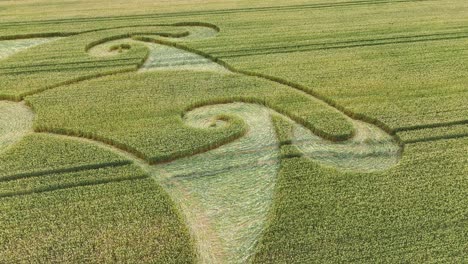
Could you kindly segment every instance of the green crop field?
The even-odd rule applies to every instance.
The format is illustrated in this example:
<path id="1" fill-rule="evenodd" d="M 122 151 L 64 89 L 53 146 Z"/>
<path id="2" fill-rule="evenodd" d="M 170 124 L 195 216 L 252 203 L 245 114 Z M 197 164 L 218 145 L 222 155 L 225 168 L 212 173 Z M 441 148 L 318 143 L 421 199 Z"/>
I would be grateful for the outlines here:
<path id="1" fill-rule="evenodd" d="M 262 1 L 230 0 L 156 1 L 27 0 L 0 2 L 0 263 L 468 263 L 468 2 L 464 0 L 322 0 Z"/>

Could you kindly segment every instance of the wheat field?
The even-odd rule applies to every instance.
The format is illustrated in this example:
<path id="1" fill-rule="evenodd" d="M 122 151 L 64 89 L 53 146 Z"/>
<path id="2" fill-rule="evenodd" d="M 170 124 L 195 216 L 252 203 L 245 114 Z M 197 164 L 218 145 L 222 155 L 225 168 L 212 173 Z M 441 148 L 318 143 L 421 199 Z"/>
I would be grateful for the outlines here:
<path id="1" fill-rule="evenodd" d="M 224 1 L 206 0 L 184 1 L 75 1 L 31 0 L 0 2 L 0 211 L 0 263 L 464 263 L 468 257 L 468 2 L 461 0 L 362 0 Z"/>

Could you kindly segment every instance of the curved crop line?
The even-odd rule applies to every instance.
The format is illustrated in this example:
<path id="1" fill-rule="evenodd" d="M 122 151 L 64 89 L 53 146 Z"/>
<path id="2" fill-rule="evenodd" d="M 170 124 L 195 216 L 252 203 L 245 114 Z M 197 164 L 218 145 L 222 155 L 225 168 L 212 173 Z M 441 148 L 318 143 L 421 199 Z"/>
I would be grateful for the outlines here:
<path id="1" fill-rule="evenodd" d="M 141 27 L 194 27 L 196 26 L 210 28 L 218 32 L 222 31 L 221 30 L 217 25 L 211 23 L 194 21 L 184 21 L 186 22 L 181 22 L 165 24 L 164 23 L 160 24 L 138 24 L 126 26 L 122 26 L 106 27 L 95 29 L 83 31 L 77 34 L 80 34 L 93 32 L 102 31 L 116 29 L 132 28 Z"/>
<path id="2" fill-rule="evenodd" d="M 173 161 L 182 158 L 202 153 L 210 151 L 244 136 L 248 129 L 243 122 L 242 124 L 237 123 L 237 125 L 241 125 L 241 129 L 237 133 L 233 133 L 229 136 L 224 138 L 218 142 L 206 144 L 201 146 L 195 150 L 191 150 L 186 152 L 182 152 L 170 153 L 165 156 L 154 158 L 156 157 L 149 156 L 135 148 L 128 145 L 109 138 L 104 137 L 97 134 L 59 128 L 34 127 L 34 131 L 40 133 L 48 133 L 79 138 L 84 138 L 111 146 L 113 146 L 125 152 L 131 153 L 140 159 L 144 160 L 151 165 Z M 232 127 L 236 126 L 235 122 L 229 126 Z"/>
<path id="3" fill-rule="evenodd" d="M 317 93 L 312 93 L 309 89 L 300 86 L 288 81 L 275 77 L 253 72 L 238 69 L 219 59 L 208 54 L 184 45 L 164 40 L 145 37 L 137 37 L 139 36 L 133 38 L 136 40 L 174 47 L 183 50 L 197 54 L 223 67 L 229 71 L 246 76 L 255 77 L 269 81 L 275 82 L 282 85 L 289 86 L 289 87 L 312 96 L 324 102 L 334 108 L 347 115 L 344 111 L 336 106 L 331 104 L 323 97 L 319 97 Z M 318 135 L 329 140 L 336 141 L 341 141 L 346 140 L 354 136 L 354 132 L 341 137 L 337 137 L 317 129 L 310 125 L 305 123 L 305 121 L 293 116 L 287 115 L 294 120 L 306 126 Z M 267 105 L 267 103 L 256 98 L 250 99 L 239 98 L 237 101 L 259 103 L 263 105 Z M 197 107 L 209 104 L 215 104 L 224 103 L 221 101 L 214 101 L 216 102 L 202 103 L 193 106 Z M 228 100 L 223 102 L 226 103 L 236 101 L 234 100 Z M 283 111 L 280 109 L 274 109 L 280 112 Z M 349 115 L 349 117 L 354 118 Z"/>
<path id="4" fill-rule="evenodd" d="M 136 37 L 133 39 L 137 40 L 154 43 L 162 45 L 170 46 L 194 53 L 206 58 L 222 66 L 232 72 L 248 76 L 254 77 L 278 83 L 300 91 L 310 95 L 320 100 L 351 118 L 373 124 L 385 131 L 394 137 L 395 139 L 400 145 L 403 151 L 404 146 L 404 142 L 400 139 L 394 130 L 384 123 L 376 118 L 372 118 L 363 114 L 356 113 L 340 105 L 335 101 L 320 94 L 304 86 L 278 77 L 270 76 L 265 74 L 247 71 L 235 68 L 219 58 L 211 56 L 211 55 L 184 45 L 164 40 L 144 37 Z M 336 139 L 337 141 L 344 140 L 351 138 L 354 135 L 349 135 L 348 137 Z M 329 135 L 324 135 L 322 132 L 322 137 L 332 140 Z"/>
<path id="5" fill-rule="evenodd" d="M 92 48 L 96 46 L 110 41 L 129 38 L 132 38 L 137 35 L 141 35 L 145 34 L 146 35 L 148 34 L 155 35 L 163 37 L 172 38 L 180 38 L 185 37 L 190 35 L 190 32 L 186 31 L 185 32 L 173 34 L 169 33 L 142 32 L 126 33 L 128 34 L 117 35 L 101 39 L 97 41 L 89 43 L 90 44 L 86 45 L 85 50 L 87 52 Z M 147 27 L 148 25 L 144 26 Z"/>
<path id="6" fill-rule="evenodd" d="M 260 105 L 268 108 L 291 119 L 300 124 L 308 128 L 315 134 L 325 139 L 332 141 L 341 141 L 346 140 L 354 136 L 354 133 L 349 136 L 338 138 L 321 130 L 319 130 L 302 118 L 287 112 L 282 109 L 271 104 L 264 100 L 258 98 L 252 97 L 229 97 L 231 98 L 218 99 L 207 101 L 201 101 L 197 103 L 192 104 L 185 108 L 184 113 L 182 113 L 182 117 L 184 117 L 186 113 L 197 108 L 205 106 L 220 104 L 237 103 L 235 102 L 246 103 L 251 103 Z M 309 94 L 306 95 L 310 96 Z"/>

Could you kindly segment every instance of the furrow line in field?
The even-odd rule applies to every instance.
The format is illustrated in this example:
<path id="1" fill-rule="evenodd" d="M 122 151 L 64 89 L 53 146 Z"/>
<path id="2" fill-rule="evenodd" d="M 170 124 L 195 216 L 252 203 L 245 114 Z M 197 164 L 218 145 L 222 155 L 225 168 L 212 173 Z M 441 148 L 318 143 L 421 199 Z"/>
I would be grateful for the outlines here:
<path id="1" fill-rule="evenodd" d="M 393 130 L 396 132 L 400 132 L 418 130 L 430 128 L 447 127 L 449 127 L 459 125 L 461 125 L 468 124 L 468 119 L 463 119 L 465 120 L 461 120 L 446 122 L 436 123 L 428 124 L 418 125 L 403 127 L 394 128 Z"/>
<path id="2" fill-rule="evenodd" d="M 140 61 L 141 59 L 142 58 L 137 58 L 131 59 L 133 58 L 129 59 L 115 59 L 103 61 L 98 60 L 88 61 L 65 62 L 62 62 L 58 64 L 52 64 L 48 63 L 42 64 L 30 64 L 24 65 L 18 64 L 14 66 L 4 67 L 0 67 L 0 70 L 21 69 L 26 68 L 47 67 L 55 67 L 59 66 L 60 68 L 64 65 L 77 65 L 88 64 L 97 63 L 95 64 L 104 63 L 122 62 L 126 62 L 130 60 L 136 60 Z"/>
<path id="3" fill-rule="evenodd" d="M 69 184 L 58 184 L 55 186 L 40 188 L 30 190 L 13 192 L 5 193 L 0 193 L 0 199 L 4 198 L 21 196 L 35 194 L 43 193 L 61 190 L 74 188 L 87 186 L 98 185 L 127 181 L 131 181 L 138 180 L 147 179 L 149 175 L 142 175 L 130 178 L 125 177 L 110 179 L 104 179 L 100 180 L 98 179 Z"/>
<path id="4" fill-rule="evenodd" d="M 26 178 L 44 176 L 52 174 L 60 174 L 90 170 L 94 170 L 107 167 L 119 167 L 131 164 L 131 161 L 116 161 L 114 162 L 110 162 L 93 164 L 89 164 L 72 167 L 58 169 L 41 171 L 19 173 L 10 175 L 0 176 L 0 183 L 15 180 Z"/>
<path id="5" fill-rule="evenodd" d="M 445 135 L 429 137 L 415 139 L 409 140 L 404 141 L 405 144 L 412 144 L 426 142 L 436 141 L 440 140 L 453 139 L 468 137 L 468 133 L 461 133 L 457 134 Z"/>
<path id="6" fill-rule="evenodd" d="M 210 52 L 210 54 L 217 56 L 223 56 L 223 54 L 230 55 L 236 55 L 235 53 L 241 53 L 248 51 L 255 52 L 260 51 L 264 51 L 288 49 L 295 49 L 311 47 L 323 47 L 329 45 L 361 44 L 368 42 L 379 42 L 401 40 L 406 40 L 431 39 L 443 37 L 468 37 L 468 31 L 453 31 L 451 32 L 439 32 L 430 34 L 408 35 L 395 36 L 391 37 L 366 39 L 358 39 L 342 41 L 313 43 L 293 45 L 281 46 L 276 46 L 253 48 L 244 49 L 230 50 L 225 50 L 217 52 Z"/>
<path id="7" fill-rule="evenodd" d="M 83 22 L 114 21 L 136 19 L 155 18 L 190 17 L 208 15 L 221 15 L 235 13 L 260 12 L 285 11 L 289 11 L 313 9 L 338 8 L 343 7 L 357 7 L 373 5 L 392 4 L 402 3 L 425 2 L 432 1 L 430 0 L 396 0 L 392 1 L 388 0 L 371 1 L 367 0 L 361 1 L 350 1 L 330 3 L 322 3 L 310 4 L 267 7 L 260 7 L 229 9 L 210 10 L 202 11 L 190 11 L 142 15 L 120 16 L 113 16 L 93 18 L 83 18 L 61 19 L 45 20 L 10 22 L 1 23 L 0 26 L 5 27 L 9 27 L 29 25 L 38 25 L 36 24 L 44 25 L 62 23 L 60 24 Z"/>
<path id="8" fill-rule="evenodd" d="M 51 73 L 59 71 L 62 72 L 70 71 L 85 70 L 92 69 L 105 68 L 109 68 L 122 66 L 135 67 L 135 63 L 129 63 L 118 64 L 108 65 L 91 65 L 80 67 L 61 67 L 58 64 L 55 68 L 51 69 L 38 69 L 32 70 L 16 71 L 4 72 L 0 72 L 0 74 L 11 75 L 31 74 L 45 72 L 49 72 Z"/>
<path id="9" fill-rule="evenodd" d="M 402 40 L 381 42 L 375 41 L 376 43 L 372 43 L 373 41 L 369 40 L 370 43 L 359 43 L 351 45 L 326 46 L 322 44 L 309 44 L 312 46 L 320 46 L 315 48 L 297 48 L 294 46 L 284 48 L 284 47 L 273 48 L 269 51 L 263 52 L 250 52 L 249 54 L 250 49 L 246 50 L 246 53 L 227 55 L 219 55 L 218 58 L 232 58 L 261 55 L 278 54 L 288 53 L 303 52 L 326 50 L 340 49 L 353 48 L 367 47 L 387 45 L 402 44 L 406 44 L 422 42 L 439 41 L 449 40 L 464 39 L 468 38 L 468 35 L 461 35 L 459 36 L 451 36 L 436 38 L 419 39 L 411 40 Z M 308 45 L 303 45 L 305 47 L 310 46 Z"/>

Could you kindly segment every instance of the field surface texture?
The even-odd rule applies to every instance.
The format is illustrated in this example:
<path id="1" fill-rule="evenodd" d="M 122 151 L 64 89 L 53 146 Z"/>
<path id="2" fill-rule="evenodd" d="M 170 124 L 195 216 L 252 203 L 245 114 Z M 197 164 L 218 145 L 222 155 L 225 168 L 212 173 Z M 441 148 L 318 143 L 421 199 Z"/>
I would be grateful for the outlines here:
<path id="1" fill-rule="evenodd" d="M 23 1 L 0 1 L 0 263 L 465 263 L 468 259 L 468 2 L 463 0 L 327 0 L 258 1 L 234 0 L 154 1 L 27 0 Z"/>

